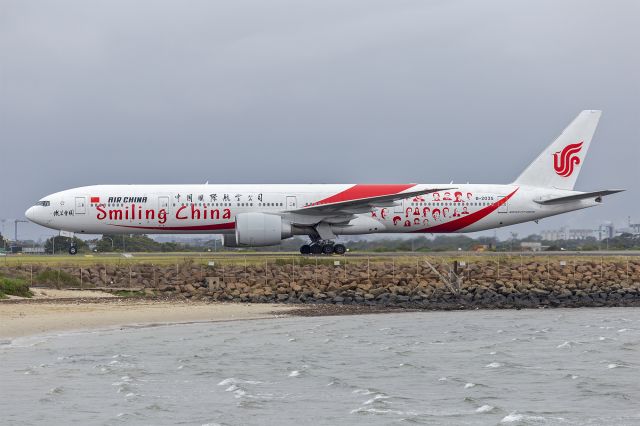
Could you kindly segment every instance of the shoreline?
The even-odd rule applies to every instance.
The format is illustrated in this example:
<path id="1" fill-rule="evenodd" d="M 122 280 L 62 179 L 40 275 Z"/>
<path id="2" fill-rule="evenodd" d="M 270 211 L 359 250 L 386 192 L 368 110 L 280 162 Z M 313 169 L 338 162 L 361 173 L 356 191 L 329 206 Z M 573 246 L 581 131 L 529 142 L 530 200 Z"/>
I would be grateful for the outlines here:
<path id="1" fill-rule="evenodd" d="M 92 299 L 83 299 L 13 300 L 0 303 L 0 339 L 12 339 L 60 332 L 81 331 L 115 327 L 153 326 L 203 322 L 216 322 L 240 320 L 272 319 L 301 308 L 300 306 L 273 304 L 205 303 L 192 301 L 112 298 Z"/>
<path id="2" fill-rule="evenodd" d="M 583 303 L 571 304 L 539 304 L 521 305 L 449 303 L 434 303 L 429 306 L 367 305 L 320 303 L 308 304 L 221 302 L 201 301 L 172 297 L 160 298 L 138 298 L 106 297 L 100 293 L 89 297 L 75 298 L 17 298 L 0 301 L 0 341 L 63 332 L 76 332 L 115 328 L 146 327 L 245 320 L 275 319 L 285 317 L 303 317 L 446 311 L 487 310 L 552 309 L 590 307 L 594 308 L 613 307 L 639 307 L 640 303 L 632 301 L 604 304 Z"/>

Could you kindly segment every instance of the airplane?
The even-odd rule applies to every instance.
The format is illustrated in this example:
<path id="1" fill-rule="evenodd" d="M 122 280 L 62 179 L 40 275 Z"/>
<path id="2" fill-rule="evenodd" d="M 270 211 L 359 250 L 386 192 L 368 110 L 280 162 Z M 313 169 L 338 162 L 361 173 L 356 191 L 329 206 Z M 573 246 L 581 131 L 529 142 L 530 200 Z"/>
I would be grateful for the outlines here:
<path id="1" fill-rule="evenodd" d="M 225 247 L 248 247 L 277 245 L 284 239 L 297 235 L 307 235 L 311 240 L 300 248 L 301 254 L 345 254 L 345 245 L 335 243 L 336 236 L 384 233 L 462 233 L 486 230 L 540 219 L 601 204 L 604 196 L 616 193 L 623 190 L 604 190 L 589 192 L 574 191 L 574 187 L 601 115 L 599 110 L 586 110 L 581 112 L 557 138 L 511 184 L 262 184 L 222 185 L 207 184 L 189 185 L 100 185 L 79 187 L 51 194 L 41 199 L 24 213 L 29 220 L 40 225 L 61 231 L 61 235 L 118 233 L 127 234 L 222 234 Z M 70 254 L 78 253 L 73 244 L 69 250 Z"/>

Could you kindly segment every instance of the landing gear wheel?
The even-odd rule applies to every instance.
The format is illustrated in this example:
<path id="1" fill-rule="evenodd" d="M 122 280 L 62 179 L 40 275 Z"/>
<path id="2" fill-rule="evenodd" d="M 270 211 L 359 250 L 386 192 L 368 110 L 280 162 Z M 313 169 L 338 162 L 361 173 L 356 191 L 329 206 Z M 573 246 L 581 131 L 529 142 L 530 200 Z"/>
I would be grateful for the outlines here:
<path id="1" fill-rule="evenodd" d="M 346 251 L 346 247 L 344 245 L 340 244 L 335 244 L 333 247 L 333 253 L 339 255 L 344 255 Z"/>
<path id="2" fill-rule="evenodd" d="M 71 246 L 68 251 L 70 255 L 74 255 L 77 254 L 77 247 L 75 246 Z"/>
<path id="3" fill-rule="evenodd" d="M 311 252 L 311 254 L 316 255 L 322 254 L 323 250 L 323 246 L 322 246 L 318 244 L 314 244 L 310 246 Z"/>
<path id="4" fill-rule="evenodd" d="M 333 253 L 333 245 L 329 244 L 322 246 L 322 253 L 326 255 L 329 255 Z"/>
<path id="5" fill-rule="evenodd" d="M 305 244 L 300 247 L 300 253 L 303 255 L 309 255 L 311 252 L 311 248 L 309 245 Z"/>

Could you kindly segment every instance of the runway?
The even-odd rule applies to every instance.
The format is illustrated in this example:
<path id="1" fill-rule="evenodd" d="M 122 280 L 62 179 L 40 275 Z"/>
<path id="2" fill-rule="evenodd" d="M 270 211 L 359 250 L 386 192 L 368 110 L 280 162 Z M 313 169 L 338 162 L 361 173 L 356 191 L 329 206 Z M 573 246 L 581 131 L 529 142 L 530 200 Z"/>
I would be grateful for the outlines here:
<path id="1" fill-rule="evenodd" d="M 571 256 L 576 257 L 640 257 L 640 250 L 621 251 L 623 250 L 593 251 L 504 251 L 496 252 L 452 251 L 430 252 L 421 251 L 375 252 L 348 252 L 342 256 L 333 255 L 329 256 L 322 255 L 314 256 L 310 255 L 304 256 L 297 252 L 290 251 L 260 252 L 239 250 L 234 251 L 190 252 L 169 252 L 165 253 L 157 252 L 143 252 L 126 254 L 135 258 L 156 257 L 192 257 L 196 258 L 213 256 L 217 258 L 256 257 L 266 257 L 273 258 L 293 256 L 315 258 L 339 258 L 343 257 L 354 258 L 383 258 L 416 257 L 455 257 L 459 256 L 470 257 L 492 257 L 517 256 L 538 257 L 542 256 L 563 257 Z M 123 257 L 122 253 L 93 253 L 92 257 L 97 258 Z M 48 257 L 45 255 L 35 255 L 30 257 Z M 27 257 L 25 254 L 20 257 Z M 67 256 L 72 259 L 72 256 Z"/>

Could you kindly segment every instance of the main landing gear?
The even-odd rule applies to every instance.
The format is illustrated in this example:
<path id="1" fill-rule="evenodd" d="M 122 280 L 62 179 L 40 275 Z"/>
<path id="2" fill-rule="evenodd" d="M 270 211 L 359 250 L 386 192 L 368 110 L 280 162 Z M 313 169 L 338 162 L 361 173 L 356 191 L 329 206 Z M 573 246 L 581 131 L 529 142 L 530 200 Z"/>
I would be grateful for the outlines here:
<path id="1" fill-rule="evenodd" d="M 300 247 L 300 253 L 304 255 L 332 255 L 330 254 L 344 255 L 346 251 L 346 247 L 341 244 L 336 244 L 331 241 L 315 241 L 310 244 L 306 244 Z"/>

